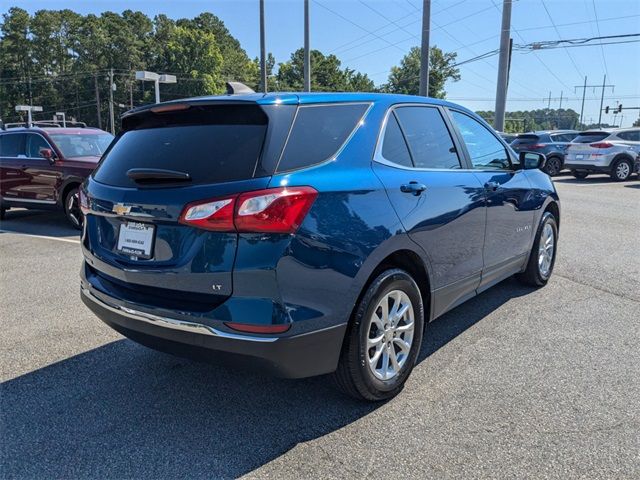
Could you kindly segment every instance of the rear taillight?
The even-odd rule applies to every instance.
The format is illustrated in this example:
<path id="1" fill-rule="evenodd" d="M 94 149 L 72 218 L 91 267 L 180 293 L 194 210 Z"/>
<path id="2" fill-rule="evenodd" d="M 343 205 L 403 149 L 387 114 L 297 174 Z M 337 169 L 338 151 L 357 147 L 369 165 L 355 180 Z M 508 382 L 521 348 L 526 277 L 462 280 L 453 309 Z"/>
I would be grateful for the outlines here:
<path id="1" fill-rule="evenodd" d="M 282 187 L 244 193 L 227 197 L 188 204 L 184 209 L 179 219 L 180 223 L 194 226 L 208 230 L 230 232 L 282 233 L 293 233 L 298 229 L 319 193 L 311 187 Z"/>
<path id="2" fill-rule="evenodd" d="M 86 194 L 82 188 L 80 188 L 79 191 L 79 198 L 80 208 L 83 215 L 87 215 L 89 212 L 89 203 Z"/>
<path id="3" fill-rule="evenodd" d="M 594 143 L 590 144 L 590 147 L 597 148 L 601 148 L 601 149 L 613 147 L 613 144 L 612 144 L 608 142 L 596 142 L 598 143 Z"/>

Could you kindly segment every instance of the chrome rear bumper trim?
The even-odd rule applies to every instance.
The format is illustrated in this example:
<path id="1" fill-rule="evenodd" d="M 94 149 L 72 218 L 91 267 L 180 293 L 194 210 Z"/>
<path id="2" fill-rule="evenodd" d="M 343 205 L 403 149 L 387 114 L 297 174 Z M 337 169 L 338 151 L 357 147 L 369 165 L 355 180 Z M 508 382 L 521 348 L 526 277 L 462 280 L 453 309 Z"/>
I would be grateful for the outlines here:
<path id="1" fill-rule="evenodd" d="M 120 315 L 123 315 L 135 320 L 151 324 L 159 327 L 173 329 L 193 333 L 212 336 L 227 339 L 253 342 L 264 343 L 271 343 L 279 340 L 279 337 L 258 337 L 228 333 L 203 324 L 167 317 L 152 314 L 132 309 L 123 306 L 108 303 L 94 295 L 89 289 L 81 287 L 82 294 L 93 302 L 104 308 Z"/>

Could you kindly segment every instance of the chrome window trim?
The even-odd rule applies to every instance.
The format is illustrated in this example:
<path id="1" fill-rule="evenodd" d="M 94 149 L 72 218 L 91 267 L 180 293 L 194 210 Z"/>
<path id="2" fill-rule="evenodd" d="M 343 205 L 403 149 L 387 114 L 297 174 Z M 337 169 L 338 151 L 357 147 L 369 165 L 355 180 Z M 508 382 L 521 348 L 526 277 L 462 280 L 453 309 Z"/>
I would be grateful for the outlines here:
<path id="1" fill-rule="evenodd" d="M 2 200 L 5 201 L 23 203 L 49 204 L 53 204 L 51 205 L 58 203 L 54 200 L 46 200 L 30 199 L 26 199 L 7 197 L 2 197 Z"/>
<path id="2" fill-rule="evenodd" d="M 369 102 L 363 101 L 359 102 L 330 102 L 306 104 L 299 104 L 296 109 L 287 137 L 275 167 L 273 175 L 287 174 L 287 173 L 303 169 L 321 166 L 335 160 L 341 153 L 363 123 L 373 106 L 373 102 Z M 341 106 L 344 105 L 367 105 L 367 108 L 356 122 L 352 130 L 345 140 L 336 151 L 336 152 L 326 159 L 316 163 L 288 170 L 278 171 L 278 168 L 288 145 L 290 137 L 300 109 L 312 107 L 331 106 Z"/>
<path id="3" fill-rule="evenodd" d="M 441 112 L 440 105 L 415 102 L 402 103 L 396 104 L 389 107 L 386 112 L 379 131 L 376 143 L 376 147 L 374 152 L 373 161 L 384 165 L 403 170 L 427 172 L 450 172 L 473 171 L 473 170 L 462 168 L 464 163 L 455 141 L 447 123 Z M 431 168 L 409 167 L 400 165 L 385 158 L 382 154 L 382 145 L 389 117 L 395 109 L 403 107 L 416 107 L 435 108 L 441 116 L 446 129 L 451 137 L 452 144 L 456 148 L 456 152 L 460 164 L 460 168 Z"/>
<path id="4" fill-rule="evenodd" d="M 134 320 L 154 325 L 159 327 L 228 339 L 264 343 L 272 343 L 277 341 L 280 337 L 262 337 L 243 335 L 224 332 L 207 325 L 148 313 L 122 306 L 108 303 L 94 295 L 88 288 L 82 287 L 80 292 L 88 299 L 106 309 L 116 314 L 125 316 Z"/>

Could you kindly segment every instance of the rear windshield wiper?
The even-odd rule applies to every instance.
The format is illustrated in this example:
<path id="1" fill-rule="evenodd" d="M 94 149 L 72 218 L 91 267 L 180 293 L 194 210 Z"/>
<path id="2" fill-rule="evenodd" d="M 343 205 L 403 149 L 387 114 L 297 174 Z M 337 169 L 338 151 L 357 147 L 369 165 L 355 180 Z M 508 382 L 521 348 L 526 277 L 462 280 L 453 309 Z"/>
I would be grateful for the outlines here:
<path id="1" fill-rule="evenodd" d="M 127 176 L 136 182 L 141 183 L 168 183 L 192 181 L 189 173 L 164 169 L 148 168 L 134 168 L 127 171 Z"/>

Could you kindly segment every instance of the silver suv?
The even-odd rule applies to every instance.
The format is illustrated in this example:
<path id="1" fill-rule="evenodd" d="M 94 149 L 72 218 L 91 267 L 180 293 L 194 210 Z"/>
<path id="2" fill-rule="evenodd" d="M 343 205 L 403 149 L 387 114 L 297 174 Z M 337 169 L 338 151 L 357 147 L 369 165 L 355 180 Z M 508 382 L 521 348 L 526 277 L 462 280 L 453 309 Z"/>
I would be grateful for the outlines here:
<path id="1" fill-rule="evenodd" d="M 613 129 L 591 130 L 580 133 L 570 144 L 566 152 L 565 167 L 569 169 L 576 178 L 583 179 L 590 173 L 608 173 L 614 181 L 626 181 L 638 168 L 640 161 L 640 128 L 627 128 L 625 129 Z"/>

